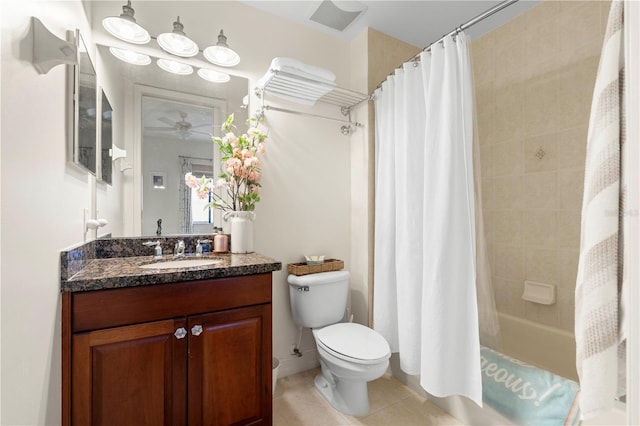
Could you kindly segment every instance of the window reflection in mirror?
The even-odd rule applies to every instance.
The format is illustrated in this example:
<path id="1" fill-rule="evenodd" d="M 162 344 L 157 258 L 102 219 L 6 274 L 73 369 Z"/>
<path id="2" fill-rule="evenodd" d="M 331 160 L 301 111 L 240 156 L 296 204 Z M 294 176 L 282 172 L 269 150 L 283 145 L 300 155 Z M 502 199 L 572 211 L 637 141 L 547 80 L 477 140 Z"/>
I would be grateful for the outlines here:
<path id="1" fill-rule="evenodd" d="M 112 133 L 112 115 L 113 109 L 108 99 L 102 90 L 101 103 L 101 178 L 104 183 L 112 184 L 112 174 L 113 170 L 112 161 L 110 153 L 113 144 Z"/>
<path id="2" fill-rule="evenodd" d="M 202 200 L 184 184 L 184 175 L 189 172 L 197 176 L 213 176 L 215 146 L 211 139 L 215 128 L 220 126 L 221 114 L 214 108 L 166 100 L 145 96 L 142 100 L 142 162 L 143 188 L 142 235 L 152 235 L 156 232 L 158 219 L 162 219 L 163 234 L 195 233 L 210 233 L 212 229 L 213 217 L 207 206 L 207 200 Z M 153 177 L 160 175 L 167 177 L 161 189 L 154 185 Z M 175 205 L 179 208 L 167 208 Z"/>
<path id="3" fill-rule="evenodd" d="M 96 173 L 96 125 L 97 121 L 96 82 L 96 74 L 85 44 L 81 34 L 77 31 L 78 49 L 78 64 L 75 68 L 75 88 L 76 110 L 74 115 L 76 118 L 74 129 L 74 154 L 73 159 L 75 163 L 82 166 L 94 174 Z"/>

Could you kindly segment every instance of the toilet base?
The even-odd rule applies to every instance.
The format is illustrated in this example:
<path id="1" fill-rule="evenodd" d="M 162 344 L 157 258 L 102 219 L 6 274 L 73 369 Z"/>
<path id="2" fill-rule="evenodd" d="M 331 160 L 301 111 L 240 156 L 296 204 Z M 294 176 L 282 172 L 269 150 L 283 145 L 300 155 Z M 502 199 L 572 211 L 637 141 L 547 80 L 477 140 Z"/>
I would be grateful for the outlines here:
<path id="1" fill-rule="evenodd" d="M 367 382 L 351 382 L 334 378 L 332 385 L 321 373 L 315 377 L 314 382 L 316 388 L 330 404 L 335 409 L 347 415 L 362 416 L 368 413 L 370 408 L 368 396 Z"/>

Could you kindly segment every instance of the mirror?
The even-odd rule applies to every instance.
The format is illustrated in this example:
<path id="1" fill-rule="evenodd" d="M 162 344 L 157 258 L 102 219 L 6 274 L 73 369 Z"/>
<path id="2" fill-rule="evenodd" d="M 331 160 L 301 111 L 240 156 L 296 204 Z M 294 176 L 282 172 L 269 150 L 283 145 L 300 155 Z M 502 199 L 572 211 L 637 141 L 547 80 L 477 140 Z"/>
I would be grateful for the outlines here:
<path id="1" fill-rule="evenodd" d="M 112 117 L 113 109 L 108 99 L 103 90 L 102 89 L 101 102 L 101 112 L 100 116 L 101 124 L 100 126 L 101 130 L 101 180 L 108 184 L 112 184 L 112 175 L 113 171 L 112 160 L 110 152 L 113 146 L 112 125 Z"/>
<path id="2" fill-rule="evenodd" d="M 76 30 L 76 39 L 78 55 L 78 65 L 70 67 L 71 77 L 73 82 L 72 110 L 71 114 L 73 118 L 72 156 L 73 163 L 82 167 L 95 175 L 96 171 L 96 154 L 97 114 L 97 96 L 96 73 L 92 62 L 90 58 L 84 41 L 80 32 Z"/>
<path id="3" fill-rule="evenodd" d="M 197 176 L 213 177 L 219 174 L 219 167 L 215 167 L 214 158 L 219 158 L 211 137 L 220 133 L 219 129 L 226 109 L 226 101 L 211 100 L 214 106 L 208 106 L 179 102 L 148 96 L 142 96 L 142 198 L 143 202 L 142 217 L 142 235 L 160 235 L 186 233 L 211 233 L 216 213 L 207 208 L 207 200 L 200 199 L 196 193 L 184 184 L 184 175 L 189 172 Z M 165 206 L 178 206 L 170 210 Z"/>
<path id="4" fill-rule="evenodd" d="M 207 212 L 194 196 L 190 204 L 192 223 L 185 220 L 185 196 L 179 192 L 184 185 L 183 161 L 189 162 L 195 175 L 217 176 L 219 171 L 213 171 L 218 157 L 217 146 L 211 141 L 211 135 L 219 135 L 220 126 L 229 114 L 235 114 L 235 122 L 241 132 L 247 129 L 242 128 L 248 117 L 247 108 L 242 104 L 249 91 L 249 82 L 246 78 L 234 76 L 226 83 L 213 83 L 205 81 L 195 74 L 184 76 L 171 74 L 159 68 L 154 62 L 146 66 L 131 65 L 115 58 L 106 46 L 98 46 L 104 68 L 110 79 L 120 81 L 125 97 L 123 127 L 134 143 L 127 146 L 127 161 L 132 163 L 133 169 L 125 172 L 125 179 L 131 176 L 132 203 L 128 201 L 124 203 L 125 213 L 125 227 L 124 236 L 156 236 L 158 229 L 158 219 L 162 219 L 162 235 L 189 233 L 211 233 L 213 226 L 222 226 L 221 214 L 217 211 Z"/>

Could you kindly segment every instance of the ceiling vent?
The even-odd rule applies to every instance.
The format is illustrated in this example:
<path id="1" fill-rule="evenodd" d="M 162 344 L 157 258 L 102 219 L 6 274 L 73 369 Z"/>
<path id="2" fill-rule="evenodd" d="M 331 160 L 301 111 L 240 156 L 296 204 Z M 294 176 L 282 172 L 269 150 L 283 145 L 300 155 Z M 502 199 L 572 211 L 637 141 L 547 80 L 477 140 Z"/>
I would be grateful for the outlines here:
<path id="1" fill-rule="evenodd" d="M 361 15 L 367 8 L 367 6 L 357 1 L 341 1 L 323 0 L 310 18 L 310 20 L 339 31 L 343 31 Z"/>

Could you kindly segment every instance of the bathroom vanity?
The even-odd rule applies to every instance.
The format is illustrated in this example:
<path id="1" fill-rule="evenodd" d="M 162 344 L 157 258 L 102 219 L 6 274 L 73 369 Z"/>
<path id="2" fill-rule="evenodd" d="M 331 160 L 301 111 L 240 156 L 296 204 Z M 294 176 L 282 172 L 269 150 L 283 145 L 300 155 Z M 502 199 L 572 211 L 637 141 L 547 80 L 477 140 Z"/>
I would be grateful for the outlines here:
<path id="1" fill-rule="evenodd" d="M 83 425 L 94 424 L 187 425 L 271 424 L 271 338 L 271 316 L 272 272 L 281 268 L 281 263 L 257 254 L 214 256 L 221 262 L 211 265 L 157 269 L 142 266 L 151 264 L 151 256 L 112 257 L 85 261 L 83 267 L 70 276 L 74 255 L 68 255 L 66 265 L 63 252 L 62 309 L 63 372 L 63 424 Z"/>

